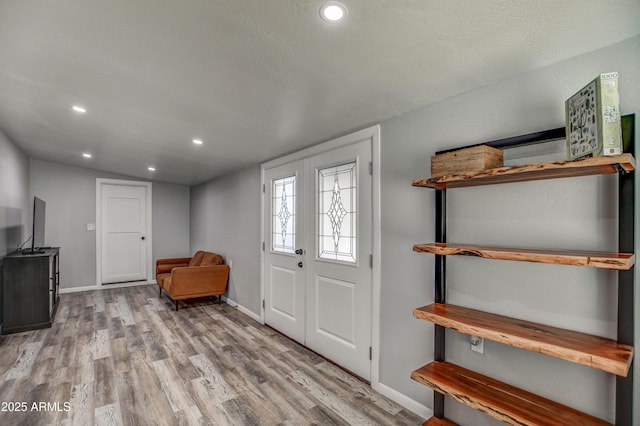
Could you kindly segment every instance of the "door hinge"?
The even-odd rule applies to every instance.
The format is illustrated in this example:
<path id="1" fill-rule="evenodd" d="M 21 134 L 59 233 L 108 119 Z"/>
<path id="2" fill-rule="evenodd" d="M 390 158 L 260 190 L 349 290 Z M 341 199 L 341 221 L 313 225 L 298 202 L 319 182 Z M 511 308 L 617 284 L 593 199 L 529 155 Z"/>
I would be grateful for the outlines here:
<path id="1" fill-rule="evenodd" d="M 265 251 L 265 242 L 262 242 L 262 251 Z"/>
<path id="2" fill-rule="evenodd" d="M 265 193 L 266 191 L 266 186 L 264 183 L 262 186 L 262 192 Z"/>
<path id="3" fill-rule="evenodd" d="M 370 265 L 370 268 L 373 268 L 373 256 L 371 253 L 369 257 L 370 263 L 369 261 Z"/>
<path id="4" fill-rule="evenodd" d="M 373 163 L 371 160 L 369 163 L 369 174 L 372 175 L 373 173 Z"/>
<path id="5" fill-rule="evenodd" d="M 265 301 L 263 298 L 262 303 L 262 308 L 265 309 Z"/>
<path id="6" fill-rule="evenodd" d="M 369 347 L 369 360 L 372 360 L 372 347 Z"/>

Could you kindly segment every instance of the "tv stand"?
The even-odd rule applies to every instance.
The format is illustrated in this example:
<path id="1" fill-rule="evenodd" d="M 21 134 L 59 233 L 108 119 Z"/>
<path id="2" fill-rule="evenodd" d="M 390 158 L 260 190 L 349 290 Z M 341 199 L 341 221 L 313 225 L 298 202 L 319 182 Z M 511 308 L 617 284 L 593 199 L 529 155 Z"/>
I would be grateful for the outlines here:
<path id="1" fill-rule="evenodd" d="M 3 321 L 2 333 L 6 334 L 51 327 L 57 308 L 59 300 L 59 247 L 53 247 L 49 249 L 17 251 L 9 254 L 4 258 Z"/>
<path id="2" fill-rule="evenodd" d="M 44 250 L 38 250 L 40 249 L 32 250 L 28 249 L 23 251 L 19 253 L 24 256 L 25 255 L 39 255 L 44 254 L 47 252 Z"/>

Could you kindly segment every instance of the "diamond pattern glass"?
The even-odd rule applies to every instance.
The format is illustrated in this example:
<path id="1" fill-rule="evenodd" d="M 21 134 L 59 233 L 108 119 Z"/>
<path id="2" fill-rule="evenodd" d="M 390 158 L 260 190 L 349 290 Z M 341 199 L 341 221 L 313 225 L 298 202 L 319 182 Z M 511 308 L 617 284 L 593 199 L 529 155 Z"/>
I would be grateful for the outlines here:
<path id="1" fill-rule="evenodd" d="M 295 253 L 295 222 L 296 218 L 295 209 L 295 176 L 291 176 L 284 178 L 273 180 L 272 187 L 272 198 L 271 202 L 272 206 L 272 250 L 287 253 Z"/>
<path id="2" fill-rule="evenodd" d="M 356 175 L 357 165 L 354 161 L 350 163 L 318 170 L 318 233 L 317 238 L 318 258 L 354 263 L 357 261 L 356 254 L 357 238 L 356 240 L 357 194 Z"/>

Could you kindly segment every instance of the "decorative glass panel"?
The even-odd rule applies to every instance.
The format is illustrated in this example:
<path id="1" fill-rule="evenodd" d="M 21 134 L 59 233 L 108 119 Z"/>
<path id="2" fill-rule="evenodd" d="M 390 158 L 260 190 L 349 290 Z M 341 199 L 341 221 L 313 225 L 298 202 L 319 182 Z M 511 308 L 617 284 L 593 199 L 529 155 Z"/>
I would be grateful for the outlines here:
<path id="1" fill-rule="evenodd" d="M 296 215 L 295 208 L 295 176 L 273 180 L 271 205 L 272 203 L 272 250 L 287 253 L 295 253 L 295 219 Z"/>
<path id="2" fill-rule="evenodd" d="M 356 263 L 356 216 L 357 198 L 356 175 L 356 162 L 318 170 L 318 258 L 343 261 Z"/>

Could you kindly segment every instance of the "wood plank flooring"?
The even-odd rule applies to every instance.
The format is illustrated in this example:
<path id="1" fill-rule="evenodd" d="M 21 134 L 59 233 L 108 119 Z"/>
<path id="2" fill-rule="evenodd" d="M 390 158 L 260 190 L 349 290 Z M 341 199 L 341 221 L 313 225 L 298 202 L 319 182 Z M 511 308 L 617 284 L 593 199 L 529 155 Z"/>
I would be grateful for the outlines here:
<path id="1" fill-rule="evenodd" d="M 157 286 L 142 286 L 62 295 L 55 322 L 51 328 L 0 337 L 0 425 L 350 425 L 419 425 L 424 420 L 373 391 L 367 384 L 353 377 L 297 344 L 225 304 L 217 305 L 210 299 L 182 302 L 178 312 L 173 311 L 173 305 L 166 297 L 158 298 Z"/>

